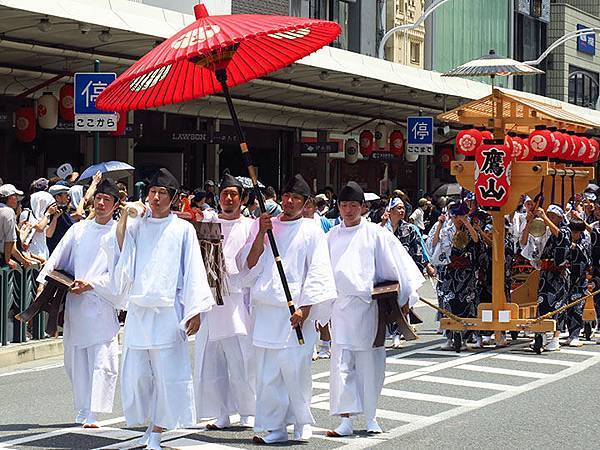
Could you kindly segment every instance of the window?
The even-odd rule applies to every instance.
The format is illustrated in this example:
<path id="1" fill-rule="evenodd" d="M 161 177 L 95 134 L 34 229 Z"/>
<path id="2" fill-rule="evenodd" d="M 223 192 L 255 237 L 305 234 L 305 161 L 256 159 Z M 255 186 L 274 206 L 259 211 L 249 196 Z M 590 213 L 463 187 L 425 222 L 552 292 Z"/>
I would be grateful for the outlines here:
<path id="1" fill-rule="evenodd" d="M 420 55 L 421 57 L 420 52 L 421 47 L 420 43 L 411 42 L 410 45 L 410 63 L 419 65 L 421 60 Z"/>
<path id="2" fill-rule="evenodd" d="M 569 74 L 568 102 L 574 104 L 592 109 L 596 109 L 596 105 L 599 97 L 599 74 L 594 72 L 589 71 L 573 66 L 569 66 Z"/>

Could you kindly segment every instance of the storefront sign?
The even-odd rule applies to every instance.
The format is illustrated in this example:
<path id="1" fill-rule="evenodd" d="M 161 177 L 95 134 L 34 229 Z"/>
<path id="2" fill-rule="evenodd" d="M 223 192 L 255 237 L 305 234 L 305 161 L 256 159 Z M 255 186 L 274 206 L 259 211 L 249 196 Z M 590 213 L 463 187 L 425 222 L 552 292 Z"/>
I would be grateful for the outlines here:
<path id="1" fill-rule="evenodd" d="M 301 143 L 300 153 L 305 153 L 318 154 L 329 153 L 337 153 L 339 150 L 338 142 L 315 142 L 313 143 Z"/>
<path id="2" fill-rule="evenodd" d="M 402 158 L 395 155 L 389 152 L 373 152 L 371 155 L 371 159 L 376 160 L 388 160 L 386 161 L 393 160 L 401 160 Z"/>
<path id="3" fill-rule="evenodd" d="M 240 142 L 237 135 L 224 134 L 217 132 L 212 133 L 203 131 L 180 131 L 171 133 L 171 140 L 177 142 L 192 142 L 208 144 L 236 144 Z"/>
<path id="4" fill-rule="evenodd" d="M 417 117 L 407 117 L 407 154 L 418 155 L 433 155 L 433 117 Z"/>
<path id="5" fill-rule="evenodd" d="M 96 100 L 99 95 L 110 83 L 116 79 L 116 73 L 75 73 L 74 78 L 75 90 L 75 118 L 74 125 L 75 131 L 116 131 L 117 127 L 117 118 L 116 113 L 103 111 L 96 108 Z"/>
<path id="6" fill-rule="evenodd" d="M 595 47 L 596 37 L 595 33 L 591 34 L 586 34 L 578 36 L 577 41 L 577 51 L 584 53 L 591 55 L 595 55 Z M 585 29 L 590 27 L 584 25 L 578 24 L 577 26 L 577 30 Z"/>

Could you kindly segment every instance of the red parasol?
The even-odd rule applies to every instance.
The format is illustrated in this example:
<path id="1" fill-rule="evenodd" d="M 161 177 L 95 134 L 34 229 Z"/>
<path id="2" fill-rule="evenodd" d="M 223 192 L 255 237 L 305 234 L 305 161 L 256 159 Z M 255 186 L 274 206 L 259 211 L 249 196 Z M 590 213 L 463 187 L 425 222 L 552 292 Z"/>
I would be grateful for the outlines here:
<path id="1" fill-rule="evenodd" d="M 263 198 L 260 192 L 255 168 L 251 160 L 249 150 L 228 89 L 280 69 L 332 42 L 342 31 L 337 23 L 319 20 L 284 16 L 244 15 L 209 16 L 205 6 L 198 3 L 194 8 L 196 21 L 156 47 L 124 72 L 99 95 L 96 102 L 98 108 L 111 111 L 120 111 L 148 108 L 190 100 L 217 93 L 223 92 L 239 139 L 242 158 L 247 167 L 262 212 L 266 211 Z M 290 312 L 294 314 L 295 308 L 274 237 L 270 229 L 268 237 L 285 293 Z M 301 328 L 297 326 L 296 331 L 299 343 L 304 344 Z"/>
<path id="2" fill-rule="evenodd" d="M 259 15 L 243 15 L 209 16 L 204 5 L 199 4 L 194 7 L 197 20 L 152 50 L 130 67 L 98 97 L 96 105 L 101 109 L 113 111 L 143 109 L 190 100 L 223 91 L 222 78 L 226 78 L 228 87 L 239 85 L 282 68 L 332 42 L 340 32 L 339 24 L 333 22 L 295 17 Z"/>

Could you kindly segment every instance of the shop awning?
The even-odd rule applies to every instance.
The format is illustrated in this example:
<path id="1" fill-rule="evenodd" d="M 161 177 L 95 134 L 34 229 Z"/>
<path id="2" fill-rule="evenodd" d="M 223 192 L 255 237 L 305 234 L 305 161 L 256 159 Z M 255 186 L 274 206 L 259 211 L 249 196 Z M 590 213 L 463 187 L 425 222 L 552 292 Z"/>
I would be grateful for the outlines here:
<path id="1" fill-rule="evenodd" d="M 334 48 L 327 47 L 280 71 L 232 90 L 241 120 L 257 124 L 342 131 L 358 126 L 368 120 L 378 118 L 402 124 L 409 115 L 436 115 L 460 106 L 467 100 L 478 99 L 492 93 L 489 85 L 465 79 L 443 77 L 438 73 L 418 69 Z M 45 2 L 34 0 L 0 0 L 0 95 L 17 95 L 47 79 L 66 72 L 91 71 L 96 58 L 102 62 L 102 71 L 121 72 L 160 41 L 194 20 L 193 16 L 133 2 L 101 0 L 94 1 L 60 0 Z M 229 119 L 223 97 L 213 96 L 198 101 L 166 107 L 159 110 L 201 117 Z M 600 127 L 600 112 L 590 110 L 543 97 L 511 91 L 516 95 L 561 108 Z M 40 19 L 48 17 L 52 26 L 46 33 L 38 28 Z M 104 31 L 110 33 L 110 39 L 103 43 L 98 36 Z"/>

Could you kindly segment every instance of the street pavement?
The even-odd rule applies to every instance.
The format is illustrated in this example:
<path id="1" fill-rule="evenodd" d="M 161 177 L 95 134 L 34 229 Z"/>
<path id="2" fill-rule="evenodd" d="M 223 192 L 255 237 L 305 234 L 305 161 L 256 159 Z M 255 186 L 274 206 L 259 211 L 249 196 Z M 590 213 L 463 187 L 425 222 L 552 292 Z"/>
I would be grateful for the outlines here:
<path id="1" fill-rule="evenodd" d="M 337 426 L 337 419 L 329 417 L 329 360 L 320 360 L 313 363 L 313 412 L 316 422 L 315 435 L 309 443 L 291 442 L 284 447 L 326 449 L 398 448 L 409 449 L 534 449 L 595 448 L 599 436 L 596 415 L 598 400 L 597 384 L 600 379 L 600 345 L 590 342 L 578 349 L 564 348 L 559 352 L 536 355 L 528 348 L 529 339 L 520 339 L 504 349 L 471 350 L 459 353 L 440 351 L 441 336 L 436 333 L 435 312 L 420 304 L 418 311 L 426 321 L 419 328 L 420 340 L 407 343 L 399 350 L 388 349 L 385 384 L 378 407 L 378 416 L 385 433 L 372 436 L 365 434 L 362 417 L 355 421 L 355 436 L 348 438 L 333 439 L 325 437 L 326 430 Z M 0 369 L 0 449 L 103 449 L 136 448 L 136 441 L 145 429 L 126 427 L 117 394 L 114 414 L 101 416 L 103 428 L 96 430 L 86 430 L 72 423 L 74 416 L 69 383 L 60 358 L 54 358 Z M 194 450 L 249 448 L 261 448 L 251 442 L 252 429 L 235 427 L 225 431 L 207 431 L 200 423 L 196 428 L 166 432 L 163 438 L 163 448 Z"/>

